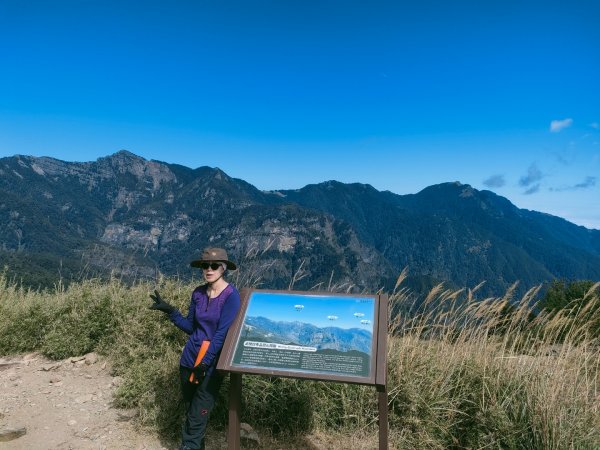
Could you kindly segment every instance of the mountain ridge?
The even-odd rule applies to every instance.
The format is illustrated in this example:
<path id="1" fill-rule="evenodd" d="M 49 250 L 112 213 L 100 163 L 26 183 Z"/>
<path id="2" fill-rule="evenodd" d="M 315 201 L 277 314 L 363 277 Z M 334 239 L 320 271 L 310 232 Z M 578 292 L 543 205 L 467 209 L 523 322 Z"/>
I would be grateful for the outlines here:
<path id="1" fill-rule="evenodd" d="M 498 294 L 517 280 L 525 288 L 556 277 L 600 279 L 600 230 L 591 230 L 547 214 L 517 208 L 509 200 L 490 191 L 479 191 L 466 184 L 451 182 L 429 186 L 415 194 L 399 195 L 359 183 L 347 184 L 331 180 L 294 190 L 262 191 L 243 180 L 230 177 L 220 169 L 207 167 L 192 168 L 143 158 L 124 150 L 89 163 L 66 162 L 51 158 L 20 155 L 0 159 L 0 262 L 30 285 L 52 285 L 58 275 L 75 277 L 83 275 L 104 276 L 112 272 L 125 278 L 154 277 L 158 274 L 192 276 L 187 264 L 206 245 L 222 245 L 250 272 L 260 275 L 264 286 L 286 289 L 295 276 L 297 288 L 326 287 L 332 283 L 340 289 L 352 290 L 390 288 L 401 270 L 407 265 L 413 277 L 471 287 L 485 280 L 488 292 Z"/>
<path id="2" fill-rule="evenodd" d="M 307 346 L 314 346 L 320 350 L 330 349 L 344 352 L 352 350 L 357 350 L 367 354 L 371 354 L 372 332 L 358 327 L 347 329 L 332 326 L 320 327 L 300 321 L 273 321 L 263 316 L 247 316 L 245 323 L 247 330 L 243 331 L 244 339 L 260 338 L 272 342 L 287 344 Z"/>

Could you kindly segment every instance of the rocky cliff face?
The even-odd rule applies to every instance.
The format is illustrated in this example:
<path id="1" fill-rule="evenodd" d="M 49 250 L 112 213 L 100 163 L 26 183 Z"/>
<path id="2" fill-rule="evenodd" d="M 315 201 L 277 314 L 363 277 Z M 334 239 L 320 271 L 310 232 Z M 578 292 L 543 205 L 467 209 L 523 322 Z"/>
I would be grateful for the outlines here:
<path id="1" fill-rule="evenodd" d="M 129 279 L 155 276 L 160 273 L 188 277 L 193 274 L 188 264 L 207 245 L 224 246 L 240 264 L 239 284 L 260 284 L 264 287 L 305 289 L 335 285 L 337 290 L 371 290 L 391 286 L 403 267 L 408 266 L 412 275 L 434 280 L 447 280 L 458 286 L 473 286 L 486 279 L 490 292 L 499 292 L 518 279 L 525 287 L 555 277 L 600 279 L 600 232 L 579 227 L 555 217 L 518 209 L 504 198 L 454 182 L 430 187 L 417 194 L 404 196 L 378 191 L 368 185 L 328 182 L 293 191 L 262 192 L 242 180 L 232 178 L 218 169 L 203 167 L 194 169 L 143 159 L 125 150 L 90 163 L 70 163 L 53 159 L 22 156 L 0 159 L 0 263 L 8 265 L 12 274 L 32 285 L 53 285 L 59 277 L 104 276 L 110 273 Z"/>
<path id="2" fill-rule="evenodd" d="M 369 262 L 374 261 L 391 275 L 392 268 L 378 252 L 362 243 L 348 226 L 328 215 L 284 203 L 277 197 L 263 193 L 241 180 L 232 179 L 219 169 L 201 168 L 195 170 L 143 159 L 125 150 L 92 163 L 69 163 L 48 158 L 20 156 L 0 160 L 0 191 L 3 199 L 0 203 L 2 260 L 34 283 L 48 284 L 56 281 L 59 275 L 65 276 L 113 274 L 127 279 L 154 276 L 158 273 L 187 277 L 191 275 L 189 261 L 198 256 L 202 248 L 209 245 L 225 246 L 236 260 L 245 262 L 248 281 L 278 288 L 288 287 L 295 278 L 297 289 L 332 282 L 342 283 L 347 290 L 380 283 L 379 273 Z M 26 277 L 30 260 L 35 276 Z"/>

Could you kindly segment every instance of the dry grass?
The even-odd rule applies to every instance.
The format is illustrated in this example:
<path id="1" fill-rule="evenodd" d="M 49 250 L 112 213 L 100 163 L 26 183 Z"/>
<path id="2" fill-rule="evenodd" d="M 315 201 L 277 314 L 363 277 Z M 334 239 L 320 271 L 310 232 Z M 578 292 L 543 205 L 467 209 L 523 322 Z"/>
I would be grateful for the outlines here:
<path id="1" fill-rule="evenodd" d="M 403 271 L 390 298 L 390 321 L 388 355 L 388 381 L 391 449 L 531 449 L 600 448 L 600 339 L 593 325 L 599 323 L 598 283 L 591 288 L 575 311 L 534 314 L 539 288 L 530 289 L 519 301 L 514 301 L 514 286 L 501 298 L 478 299 L 478 288 L 452 291 L 439 284 L 422 300 L 402 287 Z M 148 311 L 148 295 L 157 285 L 166 298 L 185 312 L 193 285 L 166 279 L 126 286 L 116 280 L 108 282 L 90 280 L 45 292 L 30 291 L 11 284 L 0 274 L 0 355 L 38 350 L 56 359 L 96 350 L 111 357 L 116 372 L 126 378 L 118 393 L 118 405 L 140 409 L 140 425 L 158 431 L 165 439 L 177 437 L 182 412 L 178 403 L 177 359 L 186 337 L 155 311 Z M 244 377 L 243 417 L 263 435 L 263 448 L 377 448 L 377 397 L 373 387 L 249 376 Z M 226 423 L 227 385 L 212 419 L 213 430 L 222 430 Z M 248 274 L 247 280 L 258 278 L 258 270 Z"/>
<path id="2" fill-rule="evenodd" d="M 441 285 L 434 288 L 420 306 L 416 307 L 410 292 L 400 290 L 392 295 L 392 309 L 410 312 L 390 320 L 389 365 L 390 405 L 394 429 L 400 433 L 395 444 L 399 448 L 538 448 L 551 449 L 600 447 L 600 392 L 599 388 L 600 340 L 591 326 L 599 317 L 590 315 L 598 301 L 597 284 L 586 294 L 586 305 L 574 315 L 541 313 L 533 316 L 538 288 L 532 289 L 516 304 L 511 303 L 512 289 L 502 298 L 475 300 L 472 291 L 445 291 Z"/>

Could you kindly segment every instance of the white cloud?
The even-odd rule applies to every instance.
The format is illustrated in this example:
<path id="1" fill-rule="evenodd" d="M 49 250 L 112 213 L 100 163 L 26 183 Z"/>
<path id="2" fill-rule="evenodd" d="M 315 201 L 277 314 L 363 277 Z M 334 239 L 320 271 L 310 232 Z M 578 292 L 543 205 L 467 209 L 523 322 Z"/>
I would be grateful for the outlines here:
<path id="1" fill-rule="evenodd" d="M 559 132 L 564 129 L 569 127 L 573 124 L 573 120 L 570 118 L 566 118 L 568 119 L 560 120 L 552 120 L 550 126 L 550 131 L 553 132 Z"/>
<path id="2" fill-rule="evenodd" d="M 540 189 L 540 184 L 538 183 L 532 186 L 523 193 L 526 195 L 530 195 L 535 193 L 539 191 Z"/>
<path id="3" fill-rule="evenodd" d="M 594 122 L 590 124 L 590 127 L 594 129 L 600 129 L 600 124 L 596 122 Z"/>
<path id="4" fill-rule="evenodd" d="M 571 191 L 591 188 L 596 186 L 597 177 L 593 176 L 587 176 L 582 182 L 572 185 L 555 188 L 550 188 L 549 191 L 555 191 L 559 192 L 564 191 Z"/>
<path id="5" fill-rule="evenodd" d="M 527 175 L 521 177 L 518 184 L 522 187 L 528 187 L 540 181 L 544 176 L 544 175 L 534 162 L 528 169 Z M 534 191 L 528 193 L 536 192 L 538 190 L 534 190 Z M 538 188 L 539 190 L 539 183 Z"/>
<path id="6" fill-rule="evenodd" d="M 483 184 L 488 187 L 492 188 L 496 188 L 503 187 L 506 183 L 505 179 L 503 175 L 492 175 L 487 179 L 483 181 Z"/>

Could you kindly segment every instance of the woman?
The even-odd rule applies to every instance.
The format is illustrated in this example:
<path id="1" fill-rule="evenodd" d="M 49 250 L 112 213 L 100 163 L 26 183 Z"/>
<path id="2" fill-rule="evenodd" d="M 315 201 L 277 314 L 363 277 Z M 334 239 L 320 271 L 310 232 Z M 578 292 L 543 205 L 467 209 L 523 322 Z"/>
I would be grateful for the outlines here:
<path id="1" fill-rule="evenodd" d="M 193 291 L 187 317 L 183 317 L 177 309 L 163 300 L 157 291 L 150 295 L 154 303 L 150 308 L 165 312 L 173 323 L 188 334 L 189 338 L 183 350 L 180 360 L 180 371 L 181 387 L 186 409 L 186 419 L 183 427 L 181 450 L 204 449 L 204 438 L 209 414 L 213 407 L 224 376 L 216 371 L 216 364 L 228 330 L 235 318 L 240 306 L 240 295 L 236 288 L 227 282 L 224 277 L 226 270 L 236 270 L 236 265 L 228 259 L 226 251 L 221 248 L 208 248 L 203 251 L 201 258 L 191 262 L 191 266 L 201 268 L 207 284 L 198 287 Z"/>

